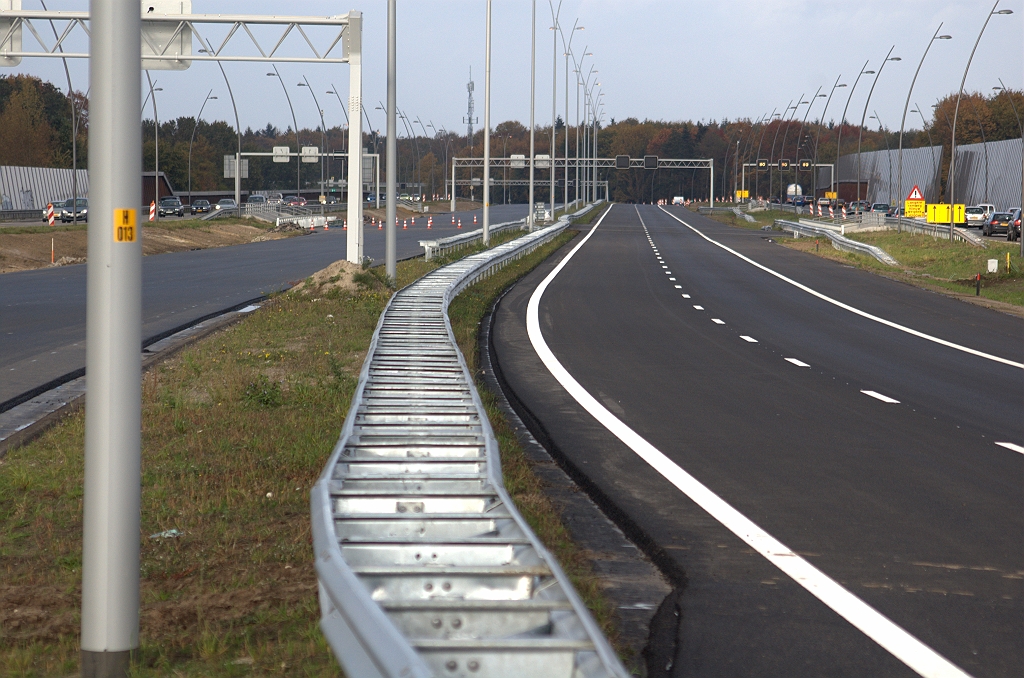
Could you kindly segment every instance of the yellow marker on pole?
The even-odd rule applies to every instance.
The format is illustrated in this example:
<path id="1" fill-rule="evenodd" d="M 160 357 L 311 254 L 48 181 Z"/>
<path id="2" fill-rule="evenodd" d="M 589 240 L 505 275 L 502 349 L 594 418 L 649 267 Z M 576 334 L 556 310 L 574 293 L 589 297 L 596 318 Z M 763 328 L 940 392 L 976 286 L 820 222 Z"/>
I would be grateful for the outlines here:
<path id="1" fill-rule="evenodd" d="M 113 230 L 114 243 L 134 243 L 137 239 L 137 230 L 136 226 L 137 218 L 137 214 L 135 209 L 126 208 L 114 209 Z"/>

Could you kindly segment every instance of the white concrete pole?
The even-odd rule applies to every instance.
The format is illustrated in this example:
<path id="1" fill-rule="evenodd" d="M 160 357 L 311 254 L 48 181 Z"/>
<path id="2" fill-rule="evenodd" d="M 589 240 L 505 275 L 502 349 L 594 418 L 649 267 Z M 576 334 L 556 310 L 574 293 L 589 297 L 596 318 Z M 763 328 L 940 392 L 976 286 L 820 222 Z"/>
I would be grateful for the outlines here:
<path id="1" fill-rule="evenodd" d="M 362 184 L 363 157 L 361 115 L 361 50 L 362 16 L 360 12 L 350 11 L 347 30 L 350 73 L 349 100 L 348 176 L 347 215 L 348 224 L 346 260 L 352 263 L 361 263 L 364 255 L 363 225 Z"/>
<path id="2" fill-rule="evenodd" d="M 489 244 L 489 237 L 490 217 L 489 213 L 490 203 L 490 105 L 491 79 L 491 20 L 492 0 L 487 0 L 486 9 L 485 68 L 484 117 L 484 132 L 483 207 L 483 216 L 482 235 L 484 245 Z"/>
<path id="3" fill-rule="evenodd" d="M 87 368 L 90 392 L 86 408 L 84 468 L 81 642 L 81 675 L 87 678 L 126 676 L 132 650 L 139 646 L 141 462 L 141 220 L 141 137 L 136 106 L 141 99 L 141 19 L 137 0 L 92 0 L 90 4 L 90 128 L 89 150 L 90 208 L 88 235 L 87 302 Z"/>

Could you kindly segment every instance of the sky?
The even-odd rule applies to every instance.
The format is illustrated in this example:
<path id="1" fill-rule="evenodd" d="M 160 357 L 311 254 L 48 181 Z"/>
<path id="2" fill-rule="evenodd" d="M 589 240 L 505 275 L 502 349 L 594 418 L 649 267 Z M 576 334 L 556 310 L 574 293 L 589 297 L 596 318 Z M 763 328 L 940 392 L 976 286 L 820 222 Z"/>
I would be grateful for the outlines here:
<path id="1" fill-rule="evenodd" d="M 797 101 L 813 101 L 808 119 L 820 118 L 826 99 L 813 97 L 819 86 L 826 95 L 838 79 L 849 87 L 837 89 L 824 119 L 839 119 L 861 67 L 876 71 L 890 49 L 903 60 L 887 62 L 876 83 L 866 115 L 877 114 L 886 128 L 898 130 L 911 79 L 936 28 L 953 39 L 934 42 L 910 98 L 929 118 L 934 100 L 958 90 L 964 69 L 992 3 L 981 0 L 562 0 L 558 22 L 584 72 L 603 94 L 603 119 L 699 120 L 754 119 Z M 477 129 L 484 123 L 485 0 L 397 0 L 397 107 L 432 133 L 443 128 L 464 133 L 470 68 L 475 82 Z M 373 127 L 379 131 L 384 127 L 384 112 L 376 109 L 386 97 L 386 0 L 273 2 L 264 0 L 192 0 L 192 13 L 330 15 L 359 9 L 363 14 L 363 99 Z M 491 126 L 510 119 L 530 124 L 531 4 L 530 0 L 493 0 Z M 975 53 L 964 90 L 990 94 L 1001 78 L 1007 88 L 1024 89 L 1024 0 L 1001 0 L 998 7 L 1014 14 L 993 16 Z M 196 115 L 209 89 L 219 99 L 208 102 L 202 118 L 234 122 L 227 91 L 215 63 L 195 63 L 186 71 L 155 71 L 160 119 Z M 325 93 L 335 87 L 347 97 L 350 67 L 344 64 L 279 64 L 300 128 L 317 128 L 318 111 L 307 89 L 296 85 L 305 76 L 311 84 L 329 127 L 345 123 L 338 99 Z M 232 63 L 224 65 L 235 92 L 242 128 L 291 127 L 291 115 L 279 82 L 266 76 L 268 64 Z M 558 116 L 566 117 L 566 63 L 561 40 L 553 47 L 552 12 L 548 0 L 537 1 L 535 115 L 537 125 L 550 125 L 552 118 L 552 73 L 554 65 Z M 67 89 L 60 60 L 31 58 L 4 72 L 33 74 Z M 846 120 L 859 123 L 875 76 L 864 75 L 853 92 Z M 88 89 L 88 66 L 83 58 L 69 63 L 75 90 Z M 577 120 L 576 78 L 570 61 L 568 120 Z M 86 11 L 88 2 L 49 0 L 47 8 Z M 309 54 L 296 36 L 291 36 L 285 54 Z M 40 9 L 40 0 L 22 0 L 23 9 Z M 920 128 L 920 117 L 908 115 L 907 128 Z M 795 110 L 798 120 L 807 112 L 807 105 Z M 218 30 L 210 29 L 209 37 L 217 43 Z"/>

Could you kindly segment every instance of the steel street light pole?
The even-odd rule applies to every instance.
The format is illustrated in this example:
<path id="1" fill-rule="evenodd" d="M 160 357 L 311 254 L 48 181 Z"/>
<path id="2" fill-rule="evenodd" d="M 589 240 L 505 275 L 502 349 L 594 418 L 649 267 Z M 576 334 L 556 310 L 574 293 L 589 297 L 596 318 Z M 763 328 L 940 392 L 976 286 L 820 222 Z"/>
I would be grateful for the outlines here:
<path id="1" fill-rule="evenodd" d="M 492 0 L 487 0 L 486 8 L 485 69 L 484 104 L 484 138 L 483 199 L 483 217 L 482 234 L 484 246 L 488 245 L 490 241 L 490 200 L 491 196 L 490 173 L 490 103 L 491 81 L 491 20 Z"/>
<path id="2" fill-rule="evenodd" d="M 303 74 L 303 81 L 296 86 L 306 87 L 310 93 L 313 99 L 321 121 L 321 126 L 322 140 L 320 150 L 321 178 L 320 183 L 320 192 L 319 200 L 321 207 L 321 214 L 323 214 L 325 198 L 324 192 L 325 188 L 324 177 L 324 153 L 326 149 L 326 130 L 323 115 L 323 110 L 319 105 L 318 101 L 312 88 L 309 84 L 307 79 Z"/>
<path id="3" fill-rule="evenodd" d="M 192 132 L 189 145 L 188 166 L 188 193 L 190 207 L 192 202 L 191 183 L 191 160 L 192 150 L 195 134 L 203 111 L 206 103 L 210 100 L 215 100 L 219 98 L 212 95 L 212 87 L 204 100 L 196 119 Z"/>
<path id="4" fill-rule="evenodd" d="M 895 49 L 895 45 L 890 49 L 882 63 L 874 79 L 866 100 L 861 122 L 859 128 L 858 148 L 857 157 L 857 200 L 860 201 L 860 180 L 862 168 L 861 167 L 861 146 L 865 120 L 870 100 L 874 89 L 886 63 L 890 61 L 901 61 L 900 57 L 890 57 L 891 53 Z"/>
<path id="5" fill-rule="evenodd" d="M 297 154 L 297 188 L 296 193 L 297 197 L 301 196 L 301 180 L 300 175 L 302 162 L 301 161 L 301 146 L 299 138 L 299 133 L 297 121 L 287 88 L 284 83 L 275 64 L 273 73 L 266 73 L 270 77 L 277 77 L 285 94 L 293 119 L 297 148 L 296 152 Z M 240 168 L 236 167 L 236 177 L 240 176 Z"/>
<path id="6" fill-rule="evenodd" d="M 535 226 L 534 202 L 535 162 L 535 87 L 536 65 L 536 0 L 532 0 L 531 31 L 531 76 L 530 99 L 530 147 L 529 170 L 529 187 L 528 228 L 531 233 Z"/>
<path id="7" fill-rule="evenodd" d="M 951 145 L 951 157 L 949 175 L 950 194 L 950 206 L 955 206 L 955 178 L 956 144 L 955 136 L 959 109 L 965 81 L 978 46 L 992 16 L 997 14 L 1002 15 L 1013 14 L 1012 10 L 1007 9 L 996 11 L 1000 0 L 997 0 L 988 14 L 972 50 L 963 75 L 958 95 L 953 119 Z M 950 240 L 953 241 L 953 231 L 955 223 L 955 207 L 951 207 Z"/>
<path id="8" fill-rule="evenodd" d="M 397 269 L 396 192 L 397 164 L 396 113 L 397 107 L 396 84 L 396 47 L 397 43 L 396 22 L 396 0 L 388 0 L 387 19 L 387 85 L 386 130 L 387 138 L 386 151 L 387 155 L 385 232 L 386 246 L 386 274 L 393 280 L 397 280 Z M 351 196 L 351 187 L 348 194 Z"/>
<path id="9" fill-rule="evenodd" d="M 941 21 L 938 27 L 928 43 L 913 77 L 907 96 L 901 122 L 898 150 L 897 195 L 906 196 L 902 182 L 903 177 L 902 170 L 902 160 L 903 142 L 905 127 L 905 122 L 911 96 L 918 76 L 925 59 L 933 43 L 937 40 L 947 40 L 952 38 L 948 35 L 938 35 L 943 25 Z M 897 231 L 901 231 L 901 224 L 898 223 Z M 899 200 L 904 200 L 900 196 Z"/>
<path id="10" fill-rule="evenodd" d="M 816 195 L 818 172 L 817 164 L 818 158 L 818 151 L 821 132 L 824 125 L 825 116 L 832 97 L 837 88 L 847 87 L 845 83 L 840 84 L 841 75 L 840 73 L 827 98 L 817 133 L 814 146 L 814 158 L 812 166 L 814 171 L 813 182 L 814 190 L 813 194 L 816 202 L 817 200 L 817 193 Z"/>
<path id="11" fill-rule="evenodd" d="M 552 120 L 550 166 L 550 187 L 549 194 L 551 206 L 551 215 L 553 220 L 555 213 L 555 194 L 556 172 L 555 168 L 557 128 L 556 123 L 557 89 L 557 41 L 560 28 L 559 19 L 562 0 L 559 0 L 557 11 L 549 0 L 549 4 L 553 18 L 552 84 Z"/>
<path id="12" fill-rule="evenodd" d="M 835 176 L 835 184 L 837 199 L 837 206 L 838 208 L 839 178 L 839 163 L 841 155 L 841 141 L 842 133 L 846 118 L 846 114 L 857 85 L 862 75 L 867 74 L 874 74 L 874 71 L 865 70 L 869 62 L 866 61 L 855 81 L 852 87 L 841 118 L 837 138 L 836 169 Z M 858 187 L 860 178 L 857 177 Z"/>
<path id="13" fill-rule="evenodd" d="M 141 98 L 141 15 L 136 0 L 92 0 L 90 7 L 90 130 L 89 147 L 90 209 L 88 234 L 86 367 L 89 378 L 89 396 L 85 414 L 81 628 L 81 675 L 85 678 L 109 678 L 126 675 L 130 667 L 130 652 L 139 646 L 141 492 L 141 338 L 142 242 L 139 236 L 141 195 L 142 149 L 135 103 Z"/>
<path id="14" fill-rule="evenodd" d="M 236 103 L 233 96 L 233 92 L 221 60 L 216 60 L 225 82 L 232 104 L 234 114 L 236 121 L 236 146 L 235 165 L 236 169 L 235 176 L 235 199 L 236 207 L 240 205 L 240 173 L 241 157 L 241 139 L 240 122 Z M 208 53 L 213 54 L 212 44 L 207 41 L 204 49 L 199 49 L 200 53 Z"/>

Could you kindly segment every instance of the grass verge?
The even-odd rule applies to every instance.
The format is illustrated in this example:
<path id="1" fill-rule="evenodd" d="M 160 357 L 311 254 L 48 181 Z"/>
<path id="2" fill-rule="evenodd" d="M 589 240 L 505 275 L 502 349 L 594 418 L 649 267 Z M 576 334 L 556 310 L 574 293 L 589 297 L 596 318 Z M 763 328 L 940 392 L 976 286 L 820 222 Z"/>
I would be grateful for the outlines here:
<path id="1" fill-rule="evenodd" d="M 779 241 L 786 246 L 867 270 L 911 284 L 962 298 L 975 296 L 975 275 L 981 274 L 980 297 L 999 303 L 1024 307 L 1024 261 L 1020 258 L 1020 244 L 988 240 L 986 250 L 961 242 L 951 242 L 942 238 L 889 231 L 847 234 L 849 238 L 879 247 L 894 257 L 901 265 L 897 268 L 888 266 L 867 255 L 835 250 L 827 237 L 816 238 L 783 239 Z M 773 223 L 777 219 L 794 219 L 792 214 L 778 211 L 752 212 L 757 223 L 750 223 L 732 214 L 716 213 L 708 217 L 718 222 L 733 226 L 754 230 Z M 1000 272 L 993 274 L 987 273 L 988 259 L 998 259 Z M 1007 253 L 1011 264 L 1007 268 Z"/>
<path id="2" fill-rule="evenodd" d="M 137 676 L 341 675 L 318 628 L 319 614 L 309 526 L 309 492 L 341 430 L 372 333 L 392 290 L 379 269 L 369 269 L 356 290 L 277 295 L 243 321 L 188 348 L 143 375 L 141 578 L 141 645 L 132 673 Z M 0 676 L 69 675 L 78 672 L 84 414 L 70 416 L 25 447 L 10 451 L 0 463 Z M 508 484 L 525 503 L 520 507 L 539 525 L 542 538 L 565 534 L 556 514 L 543 514 L 539 486 L 511 457 Z M 404 286 L 445 262 L 417 259 L 399 263 L 397 285 Z M 578 577 L 584 556 L 564 556 L 566 544 L 553 544 L 552 549 Z M 525 273 L 526 260 L 536 265 L 558 245 L 551 245 L 514 265 Z M 495 244 L 519 233 L 495 233 Z M 506 442 L 511 435 L 498 424 L 494 429 Z M 461 256 L 483 249 L 479 246 L 460 251 Z"/>

